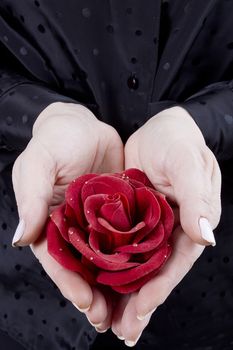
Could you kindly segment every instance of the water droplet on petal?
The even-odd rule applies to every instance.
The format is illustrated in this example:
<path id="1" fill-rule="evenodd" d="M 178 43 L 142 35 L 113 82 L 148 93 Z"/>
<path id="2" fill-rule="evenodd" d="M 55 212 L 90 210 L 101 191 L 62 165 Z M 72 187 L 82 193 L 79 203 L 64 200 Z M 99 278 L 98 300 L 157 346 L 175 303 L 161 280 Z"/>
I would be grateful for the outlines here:
<path id="1" fill-rule="evenodd" d="M 139 245 L 137 243 L 133 243 L 133 246 L 136 247 Z"/>
<path id="2" fill-rule="evenodd" d="M 164 255 L 164 258 L 167 258 L 167 255 Z"/>
<path id="3" fill-rule="evenodd" d="M 87 210 L 86 213 L 89 214 L 90 212 L 90 210 Z"/>
<path id="4" fill-rule="evenodd" d="M 90 256 L 90 260 L 93 260 L 95 258 L 91 257 Z"/>
<path id="5" fill-rule="evenodd" d="M 89 183 L 87 182 L 89 181 L 85 181 L 85 184 Z"/>
<path id="6" fill-rule="evenodd" d="M 61 248 L 59 248 L 59 251 L 63 251 L 63 249 Z"/>
<path id="7" fill-rule="evenodd" d="M 73 198 L 70 198 L 70 201 L 73 201 Z"/>

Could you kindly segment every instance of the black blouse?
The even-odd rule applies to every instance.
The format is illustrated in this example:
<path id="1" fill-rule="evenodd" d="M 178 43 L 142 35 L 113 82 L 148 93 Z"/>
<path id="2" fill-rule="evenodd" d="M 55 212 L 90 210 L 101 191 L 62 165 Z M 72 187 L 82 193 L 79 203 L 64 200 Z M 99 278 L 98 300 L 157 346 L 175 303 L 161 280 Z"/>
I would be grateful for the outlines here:
<path id="1" fill-rule="evenodd" d="M 19 153 L 23 151 L 31 137 L 32 126 L 39 113 L 49 104 L 57 101 L 80 103 L 90 108 L 99 119 L 114 126 L 124 141 L 150 117 L 171 106 L 180 105 L 190 113 L 201 130 L 208 145 L 219 160 L 223 176 L 223 216 L 217 232 L 217 248 L 207 248 L 192 270 L 155 314 L 139 342 L 138 349 L 158 348 L 163 349 L 223 350 L 233 348 L 233 295 L 232 291 L 233 241 L 231 236 L 233 195 L 232 177 L 233 131 L 233 0 L 178 0 L 174 1 L 106 0 L 99 1 L 59 0 L 0 0 L 0 216 L 0 327 L 28 349 L 88 349 L 96 336 L 95 332 L 82 315 L 78 314 L 74 307 L 64 300 L 39 265 L 28 248 L 11 248 L 10 244 L 17 222 L 16 209 L 10 174 L 13 163 Z"/>

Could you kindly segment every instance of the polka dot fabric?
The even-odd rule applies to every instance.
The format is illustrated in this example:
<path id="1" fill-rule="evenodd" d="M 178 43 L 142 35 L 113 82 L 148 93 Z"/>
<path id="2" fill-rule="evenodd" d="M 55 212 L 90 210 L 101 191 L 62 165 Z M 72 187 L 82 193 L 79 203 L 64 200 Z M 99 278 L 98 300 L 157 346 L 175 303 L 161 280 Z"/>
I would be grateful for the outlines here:
<path id="1" fill-rule="evenodd" d="M 59 101 L 85 104 L 98 118 L 112 125 L 117 129 L 124 141 L 150 117 L 171 106 L 180 105 L 188 110 L 202 131 L 207 143 L 219 160 L 223 177 L 222 199 L 223 203 L 223 213 L 221 223 L 216 231 L 217 247 L 207 248 L 192 270 L 172 293 L 168 299 L 156 312 L 135 349 L 212 350 L 231 350 L 233 346 L 232 328 L 233 324 L 233 242 L 232 238 L 233 216 L 233 170 L 232 166 L 233 150 L 233 51 L 232 20 L 233 2 L 229 0 L 188 0 L 166 1 L 150 0 L 146 2 L 127 0 L 123 2 L 102 0 L 101 6 L 94 1 L 28 0 L 2 0 L 0 4 L 0 191 L 0 328 L 28 349 L 37 350 L 42 349 L 93 350 L 101 348 L 126 349 L 126 347 L 110 334 L 98 336 L 93 344 L 96 334 L 85 318 L 68 302 L 64 299 L 34 257 L 29 248 L 11 248 L 11 240 L 18 220 L 11 180 L 12 165 L 18 154 L 23 151 L 31 137 L 32 127 L 37 115 L 50 103 Z"/>

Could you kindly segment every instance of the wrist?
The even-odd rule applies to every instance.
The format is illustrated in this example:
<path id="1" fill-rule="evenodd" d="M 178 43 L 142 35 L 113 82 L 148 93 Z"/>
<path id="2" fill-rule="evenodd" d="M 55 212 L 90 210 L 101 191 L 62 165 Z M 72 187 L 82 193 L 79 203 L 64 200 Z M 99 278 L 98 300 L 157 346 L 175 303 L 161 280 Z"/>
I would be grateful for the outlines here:
<path id="1" fill-rule="evenodd" d="M 54 102 L 54 103 L 49 104 L 38 116 L 36 120 L 33 125 L 32 134 L 35 135 L 43 124 L 49 119 L 56 117 L 66 116 L 73 115 L 79 116 L 80 118 L 84 118 L 87 120 L 89 119 L 93 121 L 93 120 L 97 120 L 97 119 L 91 111 L 83 105 L 71 103 L 58 102 Z"/>

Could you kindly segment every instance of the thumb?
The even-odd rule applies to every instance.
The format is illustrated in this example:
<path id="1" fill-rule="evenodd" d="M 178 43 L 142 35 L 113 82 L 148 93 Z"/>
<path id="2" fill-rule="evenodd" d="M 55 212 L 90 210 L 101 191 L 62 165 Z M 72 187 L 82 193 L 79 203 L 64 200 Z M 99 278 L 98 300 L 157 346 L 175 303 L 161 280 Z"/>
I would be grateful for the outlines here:
<path id="1" fill-rule="evenodd" d="M 174 194 L 180 209 L 180 219 L 181 225 L 185 233 L 195 242 L 202 245 L 210 245 L 214 246 L 216 243 L 213 230 L 219 222 L 221 210 L 220 194 L 221 184 L 221 174 L 217 162 L 213 159 L 210 158 L 206 160 L 206 163 L 203 167 L 203 162 L 201 163 L 193 161 L 187 153 L 187 159 L 182 159 L 182 165 L 176 168 L 176 172 L 171 180 L 174 190 Z"/>
<path id="2" fill-rule="evenodd" d="M 53 195 L 53 187 L 55 179 L 55 170 L 54 161 L 46 150 L 37 142 L 32 139 L 25 150 L 17 159 L 14 165 L 12 175 L 13 183 L 20 221 L 13 238 L 12 245 L 15 246 L 22 246 L 31 244 L 38 238 L 48 217 L 48 208 Z"/>

